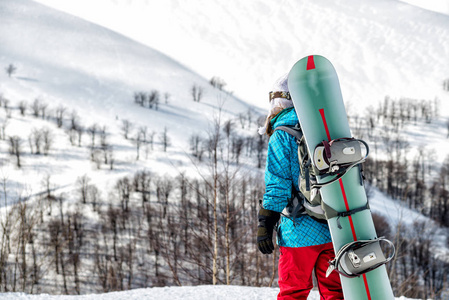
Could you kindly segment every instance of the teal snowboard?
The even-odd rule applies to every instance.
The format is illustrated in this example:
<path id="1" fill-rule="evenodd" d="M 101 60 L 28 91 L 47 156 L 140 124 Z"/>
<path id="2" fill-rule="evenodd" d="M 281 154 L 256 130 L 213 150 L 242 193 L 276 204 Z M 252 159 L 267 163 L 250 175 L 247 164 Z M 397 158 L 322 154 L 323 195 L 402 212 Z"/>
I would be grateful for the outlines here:
<path id="1" fill-rule="evenodd" d="M 339 138 L 351 137 L 351 134 L 336 72 L 332 64 L 322 56 L 315 55 L 303 58 L 296 63 L 291 70 L 288 77 L 288 86 L 311 157 L 316 146 L 324 140 L 329 141 Z M 349 170 L 343 177 L 332 183 L 321 188 L 321 195 L 324 202 L 338 212 L 344 212 L 366 206 L 367 199 L 364 187 L 361 183 L 359 169 L 356 167 Z M 394 297 L 385 265 L 354 278 L 348 278 L 340 275 L 345 300 L 392 300 Z M 371 240 L 377 238 L 370 210 L 366 209 L 346 217 L 334 218 L 328 220 L 334 248 L 336 253 L 346 244 L 359 240 Z M 321 177 L 317 176 L 318 183 L 328 182 L 336 176 Z"/>

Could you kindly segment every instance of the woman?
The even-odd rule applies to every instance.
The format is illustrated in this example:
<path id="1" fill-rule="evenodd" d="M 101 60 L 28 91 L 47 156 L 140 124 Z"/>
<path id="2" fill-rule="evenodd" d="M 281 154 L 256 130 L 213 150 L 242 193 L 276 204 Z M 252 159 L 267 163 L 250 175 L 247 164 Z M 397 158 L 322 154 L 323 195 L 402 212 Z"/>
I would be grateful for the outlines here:
<path id="1" fill-rule="evenodd" d="M 259 134 L 266 134 L 270 136 L 265 173 L 265 180 L 266 188 L 261 208 L 259 212 L 259 223 L 257 237 L 258 249 L 265 254 L 271 254 L 274 249 L 272 237 L 276 223 L 280 220 L 277 231 L 278 235 L 277 243 L 280 249 L 279 264 L 278 268 L 280 293 L 278 295 L 278 300 L 297 299 L 306 299 L 313 286 L 312 273 L 314 269 L 321 298 L 327 300 L 343 299 L 343 295 L 339 275 L 333 271 L 328 278 L 325 274 L 330 262 L 335 256 L 327 223 L 320 222 L 307 215 L 300 215 L 294 221 L 280 214 L 287 205 L 292 195 L 292 189 L 299 191 L 298 180 L 300 173 L 300 169 L 298 161 L 298 147 L 295 137 L 282 130 L 274 130 L 279 126 L 294 126 L 299 122 L 288 92 L 287 74 L 276 82 L 273 90 L 270 94 L 270 100 L 271 108 L 264 127 L 259 129 Z"/>

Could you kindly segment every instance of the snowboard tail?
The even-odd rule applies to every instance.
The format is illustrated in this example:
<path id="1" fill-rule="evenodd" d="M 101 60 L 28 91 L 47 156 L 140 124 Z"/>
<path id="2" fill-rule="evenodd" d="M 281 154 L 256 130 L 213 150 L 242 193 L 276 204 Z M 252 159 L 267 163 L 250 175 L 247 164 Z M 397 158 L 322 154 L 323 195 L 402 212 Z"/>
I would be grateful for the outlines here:
<path id="1" fill-rule="evenodd" d="M 291 96 L 308 147 L 309 157 L 313 157 L 315 147 L 325 141 L 329 142 L 341 138 L 350 138 L 351 134 L 341 93 L 338 77 L 332 64 L 322 56 L 315 55 L 303 58 L 296 63 L 291 70 L 288 77 L 288 85 Z M 355 167 L 351 169 L 342 177 L 327 185 L 323 185 L 320 190 L 322 199 L 326 205 L 339 212 L 348 212 L 342 217 L 328 219 L 328 223 L 334 247 L 336 254 L 343 246 L 355 241 L 377 239 L 373 221 L 370 210 L 360 208 L 367 207 L 367 199 L 359 168 Z M 345 300 L 389 300 L 394 298 L 391 286 L 385 266 L 385 264 L 357 277 L 350 278 L 340 275 L 344 294 Z M 317 176 L 317 182 L 320 184 L 332 181 L 337 176 Z"/>

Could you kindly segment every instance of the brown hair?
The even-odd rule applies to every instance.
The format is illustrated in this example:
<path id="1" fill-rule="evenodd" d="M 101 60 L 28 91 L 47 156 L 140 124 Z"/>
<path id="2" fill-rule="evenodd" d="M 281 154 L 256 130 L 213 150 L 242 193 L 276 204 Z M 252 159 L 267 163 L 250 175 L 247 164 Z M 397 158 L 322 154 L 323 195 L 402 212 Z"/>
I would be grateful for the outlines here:
<path id="1" fill-rule="evenodd" d="M 266 130 L 266 134 L 270 137 L 273 133 L 274 131 L 271 124 L 271 120 L 275 118 L 275 117 L 284 109 L 278 106 L 271 110 L 271 112 L 269 116 L 267 116 L 265 123 Z"/>

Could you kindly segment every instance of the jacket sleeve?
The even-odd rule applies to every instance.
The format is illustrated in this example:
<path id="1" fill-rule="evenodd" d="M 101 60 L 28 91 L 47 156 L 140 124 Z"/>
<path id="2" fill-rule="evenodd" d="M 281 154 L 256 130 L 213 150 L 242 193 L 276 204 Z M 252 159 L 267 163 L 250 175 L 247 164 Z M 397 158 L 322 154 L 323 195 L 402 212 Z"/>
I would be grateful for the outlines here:
<path id="1" fill-rule="evenodd" d="M 265 174 L 265 193 L 263 199 L 263 208 L 277 212 L 281 212 L 287 205 L 292 192 L 292 171 L 291 166 L 292 160 L 292 141 L 295 142 L 293 137 L 283 131 L 278 130 L 274 132 L 269 141 Z"/>

